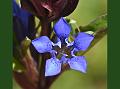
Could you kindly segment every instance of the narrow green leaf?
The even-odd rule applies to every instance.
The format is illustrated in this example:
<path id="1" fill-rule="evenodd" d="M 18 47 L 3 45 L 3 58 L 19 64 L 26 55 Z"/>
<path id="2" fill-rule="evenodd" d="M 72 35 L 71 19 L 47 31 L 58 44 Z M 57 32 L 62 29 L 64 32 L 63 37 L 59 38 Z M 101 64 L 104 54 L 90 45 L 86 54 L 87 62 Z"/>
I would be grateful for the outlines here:
<path id="1" fill-rule="evenodd" d="M 105 29 L 107 28 L 107 15 L 106 14 L 101 16 L 100 16 L 91 22 L 87 25 L 85 26 L 81 26 L 79 27 L 80 31 L 84 32 L 89 31 L 93 31 L 94 32 L 98 30 Z"/>

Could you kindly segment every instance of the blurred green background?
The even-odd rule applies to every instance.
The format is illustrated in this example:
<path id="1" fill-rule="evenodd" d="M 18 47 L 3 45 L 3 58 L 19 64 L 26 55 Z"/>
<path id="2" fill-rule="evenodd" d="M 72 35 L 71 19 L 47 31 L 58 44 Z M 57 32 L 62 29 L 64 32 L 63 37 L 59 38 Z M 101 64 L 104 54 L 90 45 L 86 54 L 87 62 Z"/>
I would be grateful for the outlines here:
<path id="1" fill-rule="evenodd" d="M 77 71 L 71 70 L 69 70 L 63 73 L 54 83 L 51 87 L 51 89 L 107 89 L 107 36 L 106 36 L 100 40 L 93 48 L 86 53 L 86 59 L 88 63 L 88 67 L 87 72 L 86 74 L 83 74 Z M 85 25 L 87 24 L 97 17 L 107 12 L 107 0 L 80 0 L 80 1 L 76 9 L 69 17 L 75 20 L 76 20 L 78 25 Z M 15 81 L 13 81 L 13 89 L 21 89 Z"/>

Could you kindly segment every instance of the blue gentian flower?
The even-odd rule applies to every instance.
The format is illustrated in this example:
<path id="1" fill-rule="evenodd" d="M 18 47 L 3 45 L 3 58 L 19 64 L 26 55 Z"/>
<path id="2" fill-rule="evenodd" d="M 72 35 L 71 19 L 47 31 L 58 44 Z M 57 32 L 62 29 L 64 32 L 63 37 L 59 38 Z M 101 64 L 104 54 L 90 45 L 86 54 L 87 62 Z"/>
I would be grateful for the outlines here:
<path id="1" fill-rule="evenodd" d="M 66 63 L 69 64 L 70 68 L 81 72 L 86 73 L 87 65 L 87 63 L 84 56 L 76 56 L 75 53 L 82 50 L 83 51 L 85 51 L 87 49 L 94 38 L 94 36 L 83 32 L 78 33 L 77 37 L 75 38 L 73 42 L 69 42 L 68 39 L 71 29 L 70 25 L 68 24 L 66 20 L 62 17 L 54 26 L 54 31 L 57 36 L 58 41 L 57 43 L 53 43 L 47 36 L 42 36 L 36 39 L 32 40 L 32 43 L 33 45 L 39 53 L 44 53 L 49 52 L 51 54 L 51 58 L 46 60 L 45 75 L 46 76 L 51 76 L 59 74 L 61 71 L 61 66 Z"/>

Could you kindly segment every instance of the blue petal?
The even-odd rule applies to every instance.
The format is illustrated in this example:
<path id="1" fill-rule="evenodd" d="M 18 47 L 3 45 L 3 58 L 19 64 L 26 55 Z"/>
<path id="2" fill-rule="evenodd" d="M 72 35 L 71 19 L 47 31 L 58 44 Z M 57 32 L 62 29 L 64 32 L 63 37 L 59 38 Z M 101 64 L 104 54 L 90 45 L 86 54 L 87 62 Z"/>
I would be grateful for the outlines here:
<path id="1" fill-rule="evenodd" d="M 19 5 L 15 2 L 17 1 L 13 0 L 13 16 L 17 16 L 22 22 L 26 29 L 28 29 L 28 21 L 30 15 L 31 17 L 31 14 L 19 7 Z"/>
<path id="2" fill-rule="evenodd" d="M 84 56 L 77 56 L 72 58 L 68 61 L 68 65 L 69 64 L 71 69 L 77 70 L 81 72 L 86 73 L 87 65 L 87 63 Z"/>
<path id="3" fill-rule="evenodd" d="M 15 0 L 13 0 L 13 16 L 15 16 L 19 15 L 20 11 L 20 9 Z"/>
<path id="4" fill-rule="evenodd" d="M 51 76 L 59 74 L 61 70 L 61 64 L 59 60 L 54 58 L 50 58 L 52 59 L 48 59 L 46 62 L 45 72 L 45 76 Z"/>
<path id="5" fill-rule="evenodd" d="M 80 32 L 76 38 L 75 37 L 74 43 L 74 47 L 78 49 L 78 50 L 82 50 L 85 51 L 87 49 L 94 38 L 94 36 L 83 32 L 81 32 L 81 34 Z"/>
<path id="6" fill-rule="evenodd" d="M 39 53 L 41 53 L 50 52 L 52 49 L 52 43 L 48 37 L 46 36 L 42 36 L 33 40 L 32 41 L 33 46 L 34 46 Z"/>
<path id="7" fill-rule="evenodd" d="M 66 62 L 70 59 L 65 57 L 69 55 L 65 54 L 63 54 L 63 55 L 60 60 L 61 63 L 63 64 L 68 63 Z"/>
<path id="8" fill-rule="evenodd" d="M 56 57 L 57 51 L 56 50 L 52 50 L 50 51 L 51 57 Z"/>
<path id="9" fill-rule="evenodd" d="M 59 37 L 61 41 L 64 41 L 65 38 L 68 38 L 71 30 L 71 28 L 69 24 L 67 22 L 62 16 L 59 21 L 54 25 L 54 31 L 58 37 L 58 39 Z"/>

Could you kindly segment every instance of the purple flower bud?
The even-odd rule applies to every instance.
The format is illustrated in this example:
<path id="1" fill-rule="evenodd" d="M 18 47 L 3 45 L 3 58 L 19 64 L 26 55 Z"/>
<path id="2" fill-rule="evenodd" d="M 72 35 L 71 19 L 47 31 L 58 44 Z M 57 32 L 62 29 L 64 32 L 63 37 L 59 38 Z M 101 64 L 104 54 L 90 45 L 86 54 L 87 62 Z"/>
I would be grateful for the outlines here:
<path id="1" fill-rule="evenodd" d="M 80 0 L 67 0 L 67 4 L 63 10 L 62 13 L 62 17 L 67 16 L 73 12 L 77 6 L 77 5 L 79 1 Z"/>
<path id="2" fill-rule="evenodd" d="M 66 16 L 72 13 L 75 9 L 77 5 L 79 0 L 23 0 L 21 1 L 22 3 L 22 7 L 26 9 L 37 16 L 42 19 L 47 19 L 48 21 L 52 21 L 61 17 Z"/>

